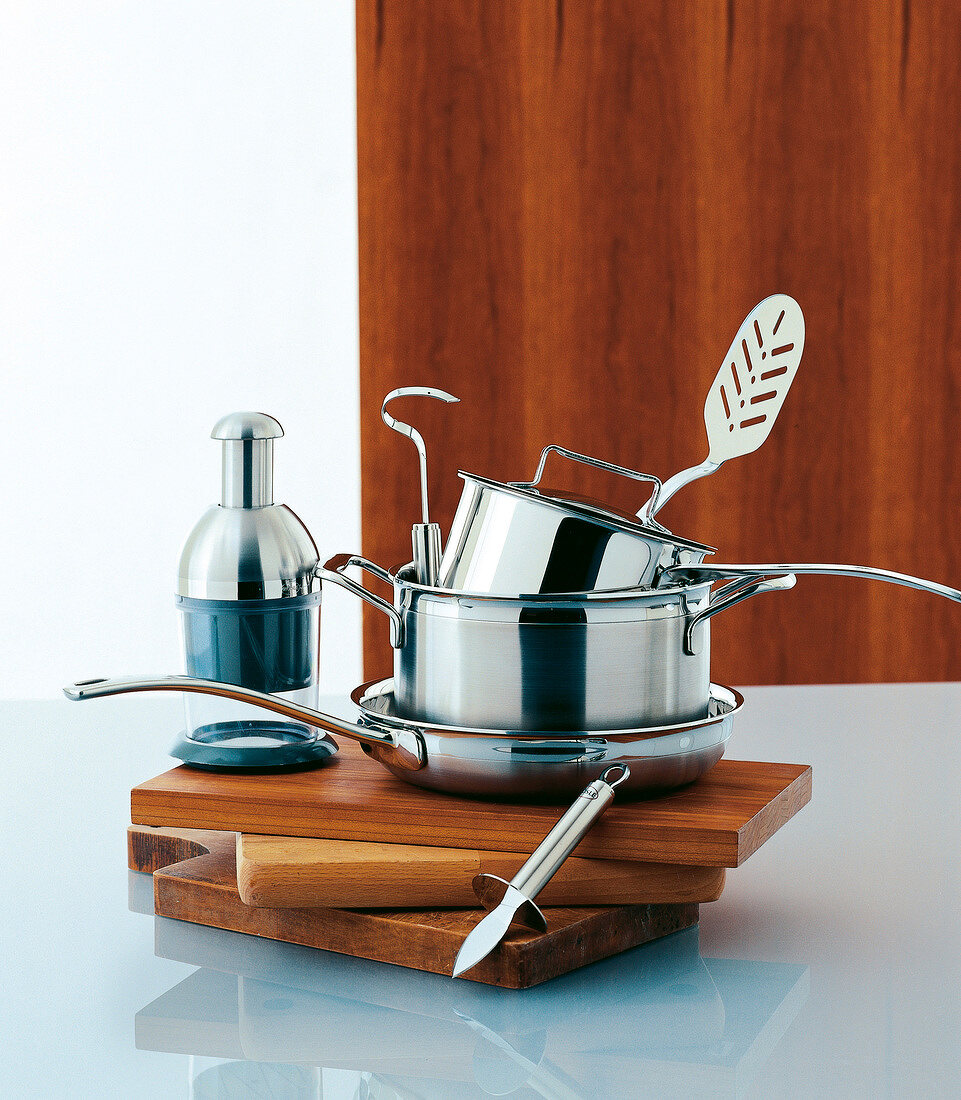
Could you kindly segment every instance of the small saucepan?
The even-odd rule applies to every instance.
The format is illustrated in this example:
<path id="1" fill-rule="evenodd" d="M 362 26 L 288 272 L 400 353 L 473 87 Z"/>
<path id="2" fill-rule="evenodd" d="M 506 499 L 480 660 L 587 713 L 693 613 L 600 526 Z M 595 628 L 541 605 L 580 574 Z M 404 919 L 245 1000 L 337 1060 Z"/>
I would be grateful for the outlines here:
<path id="1" fill-rule="evenodd" d="M 553 445 L 545 447 L 532 482 L 500 482 L 461 471 L 464 487 L 437 574 L 437 587 L 477 594 L 515 597 L 651 587 L 662 570 L 671 566 L 701 563 L 714 548 L 674 535 L 653 520 L 645 521 L 575 494 L 544 489 L 540 484 L 547 458 L 551 453 L 661 489 L 658 478 Z"/>

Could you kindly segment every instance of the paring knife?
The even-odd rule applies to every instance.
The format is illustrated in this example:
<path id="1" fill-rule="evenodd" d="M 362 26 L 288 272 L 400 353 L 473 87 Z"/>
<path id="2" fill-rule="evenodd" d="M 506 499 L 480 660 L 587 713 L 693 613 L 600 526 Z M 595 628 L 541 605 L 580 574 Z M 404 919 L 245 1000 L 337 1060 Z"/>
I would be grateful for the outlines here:
<path id="1" fill-rule="evenodd" d="M 599 778 L 585 788 L 509 883 L 495 875 L 480 874 L 473 881 L 474 892 L 485 907 L 491 910 L 467 936 L 455 960 L 452 976 L 456 977 L 478 964 L 501 942 L 511 924 L 516 920 L 537 931 L 546 932 L 547 924 L 542 912 L 533 900 L 562 865 L 568 856 L 613 800 L 615 787 L 628 778 L 631 772 L 626 764 L 618 764 L 606 769 Z"/>

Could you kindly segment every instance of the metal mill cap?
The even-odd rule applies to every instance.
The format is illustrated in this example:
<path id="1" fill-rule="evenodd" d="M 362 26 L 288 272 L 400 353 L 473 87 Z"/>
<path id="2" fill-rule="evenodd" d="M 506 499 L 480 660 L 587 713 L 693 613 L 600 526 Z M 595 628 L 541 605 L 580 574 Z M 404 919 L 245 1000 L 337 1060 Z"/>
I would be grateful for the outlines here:
<path id="1" fill-rule="evenodd" d="M 208 509 L 188 537 L 180 559 L 177 594 L 186 598 L 222 600 L 263 600 L 305 595 L 312 590 L 318 555 L 315 543 L 301 520 L 285 505 L 273 503 L 273 441 L 285 435 L 278 420 L 262 412 L 240 411 L 219 419 L 210 437 L 222 441 L 221 503 Z"/>

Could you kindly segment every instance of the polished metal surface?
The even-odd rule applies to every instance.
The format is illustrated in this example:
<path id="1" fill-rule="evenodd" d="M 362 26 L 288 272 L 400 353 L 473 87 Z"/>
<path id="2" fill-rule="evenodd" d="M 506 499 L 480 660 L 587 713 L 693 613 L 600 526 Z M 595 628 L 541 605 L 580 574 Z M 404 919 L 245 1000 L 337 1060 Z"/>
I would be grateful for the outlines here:
<path id="1" fill-rule="evenodd" d="M 583 790 L 509 882 L 489 874 L 478 875 L 473 883 L 476 896 L 492 911 L 474 927 L 465 940 L 455 960 L 452 976 L 456 977 L 475 966 L 499 944 L 511 923 L 516 920 L 537 931 L 546 932 L 548 922 L 534 900 L 613 800 L 615 787 L 630 778 L 630 768 L 625 765 L 610 766 Z M 486 880 L 492 880 L 503 889 L 494 905 L 489 905 L 492 895 Z"/>
<path id="2" fill-rule="evenodd" d="M 767 578 L 754 576 L 736 580 L 715 591 L 707 608 L 690 617 L 685 629 L 684 644 L 685 653 L 696 654 L 702 641 L 697 627 L 711 617 L 745 600 L 761 593 L 788 590 L 796 585 L 796 577 L 792 574 Z"/>
<path id="3" fill-rule="evenodd" d="M 711 606 L 710 582 L 664 589 L 532 597 L 521 599 L 453 592 L 414 584 L 408 566 L 390 573 L 361 558 L 339 555 L 322 572 L 323 578 L 342 585 L 391 616 L 396 699 L 400 713 L 418 722 L 460 727 L 591 731 L 697 720 L 705 717 L 710 685 L 709 629 L 706 621 L 698 630 L 693 651 L 687 651 L 686 635 L 689 622 Z M 340 574 L 353 563 L 394 584 L 394 607 Z"/>
<path id="4" fill-rule="evenodd" d="M 441 531 L 438 523 L 415 523 L 412 528 L 412 567 L 414 576 L 421 584 L 434 585 L 438 574 L 441 557 Z"/>
<path id="5" fill-rule="evenodd" d="M 756 305 L 742 323 L 721 365 L 705 401 L 704 418 L 710 452 L 703 463 L 677 473 L 661 486 L 637 515 L 648 521 L 681 488 L 696 479 L 714 473 L 726 460 L 753 452 L 766 440 L 779 413 L 798 368 L 803 351 L 805 330 L 803 314 L 797 302 L 786 294 L 774 294 Z"/>
<path id="6" fill-rule="evenodd" d="M 489 731 L 435 729 L 377 719 L 365 713 L 357 724 L 277 697 L 223 683 L 182 676 L 79 681 L 63 689 L 66 697 L 76 702 L 105 696 L 152 691 L 178 691 L 214 695 L 246 702 L 360 742 L 365 752 L 405 781 L 431 789 L 511 800 L 521 798 L 548 800 L 575 792 L 611 764 L 628 764 L 632 772 L 625 786 L 636 791 L 664 790 L 696 779 L 721 758 L 730 735 L 734 716 L 744 702 L 738 692 L 712 684 L 707 718 L 656 730 L 621 730 L 603 736 L 562 734 L 551 736 Z M 364 696 L 369 684 L 353 694 Z"/>
<path id="7" fill-rule="evenodd" d="M 655 477 L 552 446 L 543 451 L 535 479 L 529 483 L 503 483 L 460 471 L 465 484 L 440 564 L 437 584 L 446 589 L 511 596 L 611 590 L 652 585 L 662 570 L 672 565 L 701 562 L 714 548 L 675 536 L 658 524 L 649 524 L 571 494 L 545 492 L 537 487 L 547 455 L 552 452 L 632 478 L 660 485 Z"/>
<path id="8" fill-rule="evenodd" d="M 277 420 L 267 414 L 255 412 L 235 412 L 220 419 L 211 431 L 211 438 L 223 441 L 222 456 L 222 506 L 256 508 L 273 504 L 273 440 L 284 436 L 283 428 Z"/>
<path id="9" fill-rule="evenodd" d="M 639 794 L 664 790 L 695 780 L 721 758 L 733 727 L 734 718 L 743 705 L 743 697 L 736 691 L 712 683 L 706 717 L 699 721 L 639 728 L 585 732 L 520 731 L 509 729 L 471 729 L 414 722 L 398 715 L 391 679 L 357 687 L 350 698 L 363 711 L 359 724 L 382 730 L 393 729 L 422 735 L 430 766 L 422 771 L 407 771 L 401 776 L 410 783 L 435 789 L 497 797 L 552 799 L 575 793 L 613 764 L 627 764 L 631 772 L 623 787 Z"/>
<path id="10" fill-rule="evenodd" d="M 387 412 L 388 403 L 399 396 L 425 396 L 449 403 L 458 403 L 460 399 L 440 389 L 429 387 L 402 387 L 391 391 L 383 400 L 381 411 L 382 419 L 387 426 L 410 439 L 414 443 L 419 457 L 422 515 L 422 523 L 414 526 L 412 534 L 413 562 L 418 582 L 425 584 L 434 584 L 437 577 L 441 553 L 441 535 L 439 525 L 430 523 L 426 447 L 421 433 L 411 426 L 397 419 Z"/>
<path id="11" fill-rule="evenodd" d="M 218 600 L 262 600 L 304 595 L 312 590 L 318 558 L 317 549 L 307 529 L 293 511 L 285 505 L 273 503 L 273 441 L 284 434 L 279 422 L 265 414 L 240 412 L 222 418 L 214 428 L 211 437 L 223 441 L 222 502 L 207 509 L 187 538 L 181 555 L 178 572 L 177 595 L 193 599 Z"/>
<path id="12" fill-rule="evenodd" d="M 681 566 L 665 570 L 661 580 L 666 584 L 710 582 L 721 579 L 758 577 L 762 575 L 792 574 L 799 575 L 829 575 L 878 580 L 934 594 L 961 603 L 961 591 L 940 583 L 893 571 L 871 567 L 828 563 L 775 563 L 771 564 L 750 564 L 732 565 L 722 564 Z"/>

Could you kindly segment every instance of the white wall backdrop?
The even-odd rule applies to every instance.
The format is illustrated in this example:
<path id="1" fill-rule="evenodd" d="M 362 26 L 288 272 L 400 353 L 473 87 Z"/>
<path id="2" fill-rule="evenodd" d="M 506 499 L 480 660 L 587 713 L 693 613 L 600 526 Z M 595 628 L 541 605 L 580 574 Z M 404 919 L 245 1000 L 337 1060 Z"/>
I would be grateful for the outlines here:
<path id="1" fill-rule="evenodd" d="M 272 3 L 253 0 L 6 1 L 0 8 L 0 458 L 2 469 L 0 564 L 3 588 L 1 696 L 52 697 L 69 679 L 180 669 L 173 594 L 180 545 L 205 507 L 219 498 L 219 445 L 207 437 L 223 413 L 253 407 L 276 415 L 288 434 L 276 447 L 275 496 L 304 518 L 323 556 L 360 546 L 357 352 L 354 11 L 344 0 Z M 360 680 L 359 609 L 339 592 L 325 593 L 322 688 L 342 691 Z"/>

